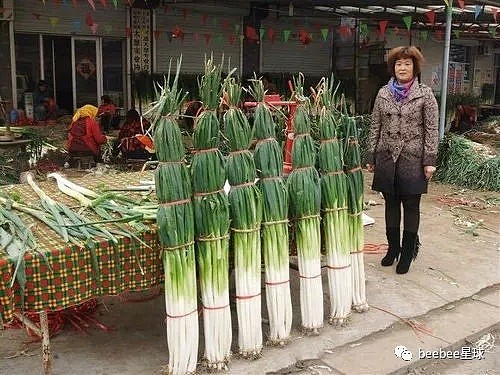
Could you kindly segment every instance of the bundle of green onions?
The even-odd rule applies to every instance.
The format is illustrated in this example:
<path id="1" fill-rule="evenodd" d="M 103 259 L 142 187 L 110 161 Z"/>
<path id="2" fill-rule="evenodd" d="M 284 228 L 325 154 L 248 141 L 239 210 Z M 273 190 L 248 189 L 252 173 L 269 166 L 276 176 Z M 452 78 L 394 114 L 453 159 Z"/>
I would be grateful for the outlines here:
<path id="1" fill-rule="evenodd" d="M 321 196 L 319 175 L 315 168 L 316 152 L 314 141 L 310 135 L 310 121 L 307 98 L 303 94 L 303 75 L 295 80 L 295 93 L 296 99 L 299 103 L 296 110 L 293 124 L 295 136 L 292 151 L 292 172 L 289 176 L 287 182 L 289 194 L 290 213 L 294 220 L 300 282 L 300 298 L 302 326 L 306 333 L 318 334 L 320 329 L 323 325 L 323 297 L 321 273 L 321 251 L 320 212 Z"/>
<path id="2" fill-rule="evenodd" d="M 226 370 L 230 360 L 232 336 L 231 318 L 229 298 L 229 202 L 223 188 L 226 180 L 224 160 L 218 147 L 220 139 L 219 128 L 220 124 L 216 113 L 222 91 L 221 86 L 221 66 L 215 65 L 212 58 L 205 61 L 205 71 L 198 83 L 203 106 L 203 110 L 195 120 L 195 126 L 193 138 L 195 153 L 192 160 L 191 171 L 194 194 L 195 229 L 198 267 L 199 273 L 201 298 L 203 306 L 204 331 L 205 345 L 204 362 L 210 371 L 221 371 Z"/>
<path id="3" fill-rule="evenodd" d="M 19 285 L 21 298 L 24 298 L 24 291 L 26 283 L 25 262 L 25 254 L 29 251 L 36 251 L 38 246 L 31 230 L 16 213 L 9 209 L 8 206 L 0 206 L 0 252 L 4 251 L 14 263 L 14 272 L 11 280 L 10 287 L 12 288 L 15 281 L 17 281 Z"/>
<path id="4" fill-rule="evenodd" d="M 165 275 L 165 291 L 167 338 L 169 353 L 168 373 L 175 375 L 195 373 L 197 364 L 199 330 L 198 325 L 195 257 L 194 242 L 194 225 L 193 204 L 191 198 L 191 183 L 188 169 L 184 161 L 185 153 L 177 120 L 181 105 L 186 96 L 178 87 L 178 83 L 181 61 L 178 59 L 175 77 L 171 80 L 170 69 L 163 86 L 159 87 L 157 99 L 148 114 L 152 113 L 153 123 L 153 139 L 159 163 L 155 173 L 156 194 L 159 202 L 157 222 Z"/>
<path id="5" fill-rule="evenodd" d="M 137 236 L 136 232 L 143 232 L 150 229 L 142 222 L 146 220 L 156 219 L 157 204 L 140 205 L 133 199 L 123 195 L 109 192 L 100 195 L 96 192 L 75 183 L 58 173 L 54 172 L 47 175 L 47 177 L 55 179 L 58 187 L 61 192 L 77 200 L 81 206 L 77 214 L 81 214 L 86 210 L 91 210 L 101 219 L 88 224 L 109 224 L 118 229 L 111 229 L 110 232 L 114 234 L 133 239 L 146 247 L 151 247 Z M 133 254 L 140 270 L 142 274 L 143 272 L 135 246 L 132 247 Z M 133 229 L 128 228 L 125 224 Z"/>
<path id="6" fill-rule="evenodd" d="M 351 254 L 352 276 L 352 284 L 353 290 L 352 297 L 352 306 L 356 312 L 363 312 L 368 310 L 368 306 L 366 298 L 364 262 L 363 254 L 364 240 L 364 229 L 362 219 L 364 196 L 364 182 L 362 173 L 360 152 L 357 133 L 356 120 L 345 113 L 342 116 L 342 127 L 345 147 L 344 154 L 344 165 L 347 176 L 348 213 L 349 212 L 348 220 L 349 236 L 348 247 Z"/>
<path id="7" fill-rule="evenodd" d="M 234 253 L 235 267 L 236 300 L 239 334 L 238 340 L 239 354 L 246 358 L 254 358 L 260 355 L 262 348 L 261 306 L 261 252 L 260 229 L 262 217 L 262 199 L 259 189 L 255 186 L 256 170 L 253 155 L 248 149 L 253 136 L 251 128 L 245 115 L 237 106 L 240 102 L 241 96 L 241 86 L 232 78 L 227 78 L 224 83 L 224 97 L 229 108 L 224 115 L 224 131 L 229 143 L 230 151 L 227 162 L 227 169 L 228 181 L 231 186 L 229 194 L 232 238 L 232 249 Z"/>
<path id="8" fill-rule="evenodd" d="M 351 257 L 348 246 L 349 242 L 349 234 L 347 204 L 347 182 L 343 167 L 342 153 L 343 149 L 342 144 L 337 137 L 337 129 L 340 118 L 339 114 L 335 111 L 336 93 L 339 86 L 334 87 L 334 79 L 323 78 L 320 83 L 316 103 L 319 115 L 319 130 L 320 134 L 319 163 L 321 178 L 321 205 L 323 213 L 322 220 L 322 233 L 323 245 L 326 252 L 326 266 L 328 270 L 328 275 L 330 295 L 330 309 L 329 324 L 342 325 L 346 324 L 350 313 L 352 300 Z"/>
<path id="9" fill-rule="evenodd" d="M 500 156 L 497 154 L 485 154 L 489 150 L 486 146 L 478 144 L 462 136 L 449 134 L 440 142 L 439 147 L 437 163 L 437 170 L 435 176 L 436 180 L 474 189 L 481 189 L 495 191 L 500 191 Z"/>
<path id="10" fill-rule="evenodd" d="M 275 138 L 275 125 L 270 108 L 263 102 L 264 94 L 264 87 L 262 81 L 254 79 L 250 93 L 258 103 L 255 110 L 253 126 L 257 142 L 254 153 L 254 158 L 259 179 L 257 185 L 261 192 L 263 204 L 262 239 L 261 243 L 265 267 L 266 298 L 270 329 L 268 342 L 272 345 L 284 345 L 289 338 L 292 320 L 292 308 L 289 278 L 289 244 L 288 221 L 288 193 L 282 177 L 283 165 L 282 150 Z"/>

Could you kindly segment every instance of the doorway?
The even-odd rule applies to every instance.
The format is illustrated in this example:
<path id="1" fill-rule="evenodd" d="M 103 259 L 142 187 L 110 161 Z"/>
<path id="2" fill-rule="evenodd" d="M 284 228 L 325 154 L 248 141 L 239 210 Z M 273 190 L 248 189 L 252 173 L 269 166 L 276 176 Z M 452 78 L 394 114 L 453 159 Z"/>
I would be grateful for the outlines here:
<path id="1" fill-rule="evenodd" d="M 101 41 L 99 38 L 83 37 L 72 37 L 71 41 L 72 63 L 73 105 L 75 109 L 87 104 L 98 106 L 102 92 L 102 66 Z"/>

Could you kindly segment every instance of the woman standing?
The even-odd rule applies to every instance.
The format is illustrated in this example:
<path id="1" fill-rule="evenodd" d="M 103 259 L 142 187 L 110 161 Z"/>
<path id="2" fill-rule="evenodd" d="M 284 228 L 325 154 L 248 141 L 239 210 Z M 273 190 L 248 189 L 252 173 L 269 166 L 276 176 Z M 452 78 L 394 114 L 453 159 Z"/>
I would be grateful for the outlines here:
<path id="1" fill-rule="evenodd" d="M 411 262 L 417 255 L 419 243 L 418 236 L 421 194 L 426 193 L 428 182 L 435 171 L 438 141 L 438 108 L 436 100 L 430 88 L 419 82 L 419 77 L 424 59 L 420 51 L 414 46 L 393 48 L 388 55 L 388 66 L 392 77 L 387 85 L 380 89 L 375 100 L 370 131 L 368 170 L 374 173 L 372 189 L 383 193 L 385 201 L 385 216 L 386 232 L 389 248 L 387 253 L 381 262 L 382 266 L 390 266 L 399 258 L 396 270 L 398 274 L 408 273 Z M 401 205 L 404 215 L 402 245 L 400 241 Z"/>

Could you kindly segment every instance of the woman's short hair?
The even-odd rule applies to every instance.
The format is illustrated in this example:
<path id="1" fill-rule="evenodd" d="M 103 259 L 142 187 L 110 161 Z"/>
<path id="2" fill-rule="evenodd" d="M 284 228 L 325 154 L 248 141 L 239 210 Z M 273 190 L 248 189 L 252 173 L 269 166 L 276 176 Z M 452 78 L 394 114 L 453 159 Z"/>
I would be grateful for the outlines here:
<path id="1" fill-rule="evenodd" d="M 413 73 L 415 77 L 419 76 L 421 73 L 421 67 L 425 59 L 420 51 L 417 47 L 413 46 L 401 46 L 393 48 L 389 51 L 387 61 L 389 72 L 391 76 L 395 77 L 395 64 L 397 60 L 411 58 L 413 62 Z"/>

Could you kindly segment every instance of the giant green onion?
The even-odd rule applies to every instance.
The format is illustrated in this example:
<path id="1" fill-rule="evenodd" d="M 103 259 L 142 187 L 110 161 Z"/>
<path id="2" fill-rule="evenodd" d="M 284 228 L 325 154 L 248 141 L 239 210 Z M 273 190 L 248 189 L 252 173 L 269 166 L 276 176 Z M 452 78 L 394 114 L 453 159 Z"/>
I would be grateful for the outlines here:
<path id="1" fill-rule="evenodd" d="M 275 125 L 270 108 L 263 102 L 264 94 L 264 88 L 261 80 L 254 80 L 251 95 L 259 102 L 256 107 L 253 121 L 255 136 L 257 142 L 254 153 L 255 162 L 259 179 L 257 183 L 262 195 L 263 205 L 262 237 L 261 241 L 265 267 L 265 279 L 267 308 L 269 319 L 269 334 L 268 343 L 272 345 L 284 345 L 289 339 L 292 321 L 292 308 L 289 278 L 289 244 L 288 221 L 288 193 L 282 177 L 283 165 L 283 153 L 275 137 Z"/>
<path id="2" fill-rule="evenodd" d="M 300 102 L 296 110 L 293 124 L 295 136 L 292 152 L 292 165 L 293 169 L 287 180 L 289 194 L 290 212 L 294 220 L 300 282 L 300 301 L 302 324 L 303 330 L 307 333 L 318 334 L 320 329 L 323 325 L 323 297 L 321 269 L 320 194 L 321 196 L 319 176 L 315 168 L 316 152 L 314 142 L 310 134 L 310 122 L 307 99 L 303 94 L 303 76 L 301 75 L 295 81 L 296 99 Z"/>
<path id="3" fill-rule="evenodd" d="M 344 154 L 344 165 L 347 176 L 348 213 L 349 243 L 349 250 L 351 254 L 353 295 L 352 306 L 356 312 L 363 312 L 368 310 L 368 304 L 366 298 L 365 276 L 363 251 L 364 243 L 364 231 L 362 219 L 364 196 L 364 183 L 361 165 L 361 161 L 356 124 L 356 119 L 343 113 L 342 118 L 342 129 L 345 147 Z"/>
<path id="4" fill-rule="evenodd" d="M 185 152 L 177 119 L 181 105 L 186 96 L 178 86 L 181 61 L 178 59 L 175 76 L 171 82 L 170 69 L 163 86 L 159 85 L 157 100 L 151 115 L 153 121 L 153 138 L 159 162 L 155 175 L 156 193 L 159 204 L 157 216 L 158 233 L 161 247 L 165 276 L 165 292 L 167 341 L 169 353 L 168 373 L 174 375 L 190 374 L 196 372 L 199 334 L 198 327 L 196 278 L 194 240 L 194 215 L 191 197 L 191 184 L 187 167 L 184 161 Z"/>
<path id="5" fill-rule="evenodd" d="M 204 336 L 205 344 L 204 363 L 210 371 L 222 371 L 226 370 L 230 360 L 232 336 L 231 315 L 229 303 L 229 208 L 228 199 L 223 189 L 226 178 L 223 156 L 218 148 L 220 137 L 219 122 L 216 112 L 221 94 L 221 66 L 215 64 L 212 58 L 205 61 L 205 73 L 198 81 L 203 110 L 195 120 L 195 127 L 193 137 L 193 143 L 195 151 L 191 166 L 191 175 L 194 194 L 194 205 L 197 260 L 199 273 L 201 301 L 203 306 Z"/>
<path id="6" fill-rule="evenodd" d="M 231 186 L 229 197 L 231 220 L 232 240 L 235 265 L 236 303 L 238 319 L 238 340 L 239 354 L 246 358 L 254 358 L 260 355 L 262 348 L 261 306 L 261 256 L 260 227 L 262 216 L 262 203 L 259 189 L 255 186 L 256 170 L 252 153 L 248 149 L 252 139 L 252 131 L 246 117 L 238 106 L 241 98 L 241 86 L 233 78 L 229 78 L 224 81 L 225 96 L 229 108 L 224 115 L 224 133 L 229 142 L 230 151 L 227 162 L 227 169 L 228 181 Z"/>
<path id="7" fill-rule="evenodd" d="M 351 258 L 348 246 L 349 235 L 347 197 L 347 185 L 346 176 L 343 169 L 342 150 L 342 144 L 337 137 L 337 128 L 340 118 L 339 114 L 334 109 L 338 84 L 335 88 L 333 80 L 323 78 L 320 83 L 317 98 L 317 104 L 319 116 L 319 131 L 321 140 L 319 151 L 319 165 L 321 177 L 322 233 L 323 244 L 326 254 L 326 264 L 328 275 L 330 298 L 330 308 L 329 323 L 336 325 L 345 325 L 350 314 L 352 299 Z"/>

